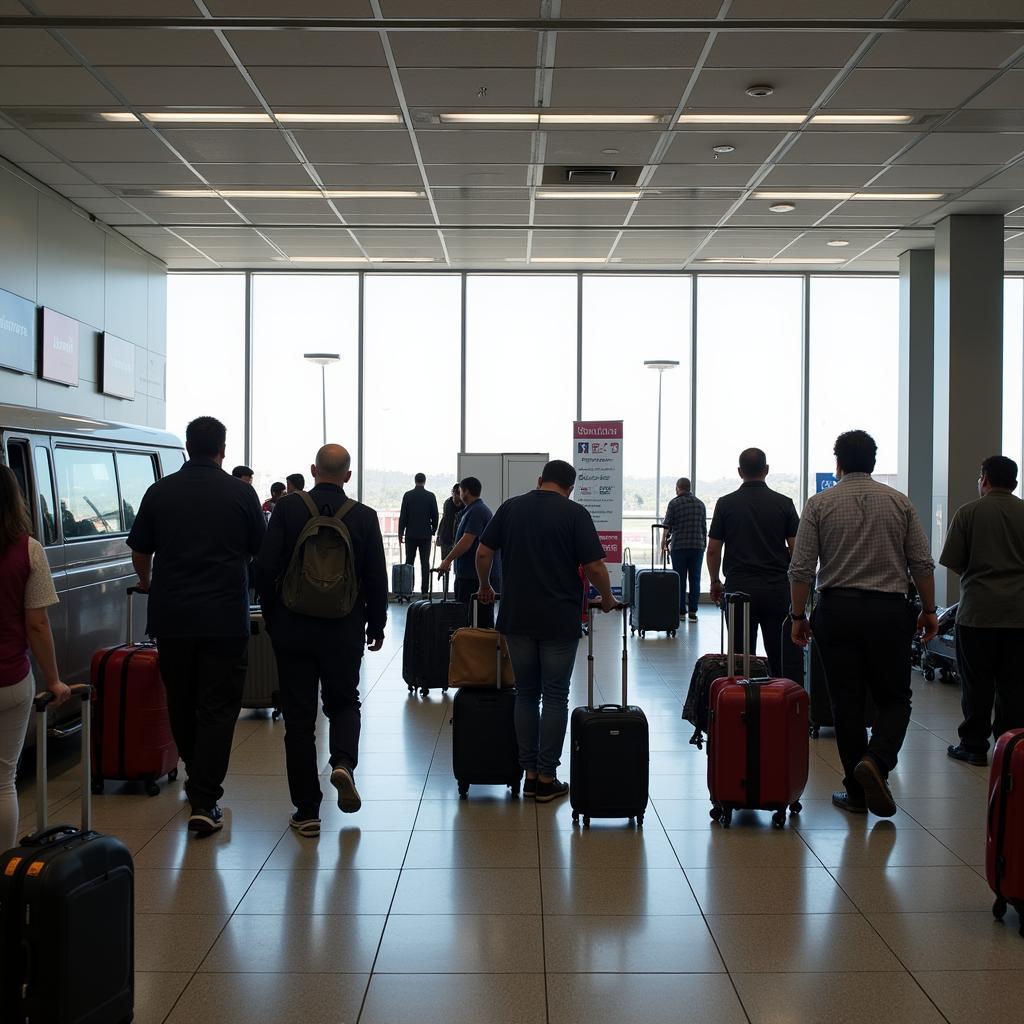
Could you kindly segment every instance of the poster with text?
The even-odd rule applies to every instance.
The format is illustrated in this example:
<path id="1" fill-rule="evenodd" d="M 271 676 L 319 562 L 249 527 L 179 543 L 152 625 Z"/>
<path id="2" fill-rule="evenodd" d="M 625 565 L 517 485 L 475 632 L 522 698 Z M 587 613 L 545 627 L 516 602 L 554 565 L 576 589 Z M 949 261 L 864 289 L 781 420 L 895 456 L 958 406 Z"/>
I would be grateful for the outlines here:
<path id="1" fill-rule="evenodd" d="M 619 566 L 622 560 L 623 424 L 622 420 L 606 421 L 590 421 L 574 422 L 574 465 L 577 472 L 576 488 L 573 497 L 591 513 L 604 549 L 608 566 Z M 613 583 L 618 584 L 617 573 L 613 578 Z"/>
<path id="2" fill-rule="evenodd" d="M 42 313 L 41 375 L 44 379 L 76 388 L 79 384 L 79 322 L 54 310 L 44 307 Z"/>

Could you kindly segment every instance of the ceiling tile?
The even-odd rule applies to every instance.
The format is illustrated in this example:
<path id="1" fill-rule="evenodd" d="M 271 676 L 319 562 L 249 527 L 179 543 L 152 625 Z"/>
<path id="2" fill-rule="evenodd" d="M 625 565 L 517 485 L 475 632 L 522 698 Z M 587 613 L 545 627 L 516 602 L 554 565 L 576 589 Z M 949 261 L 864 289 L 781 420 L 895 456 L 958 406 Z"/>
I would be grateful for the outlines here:
<path id="1" fill-rule="evenodd" d="M 400 74 L 402 86 L 410 106 L 456 111 L 477 111 L 496 107 L 531 108 L 534 104 L 535 73 L 533 69 L 506 69 L 498 68 L 441 70 L 406 68 Z M 481 89 L 486 89 L 486 95 L 479 95 Z"/>
<path id="2" fill-rule="evenodd" d="M 1004 73 L 1001 77 L 967 105 L 970 108 L 1018 110 L 1021 106 L 1024 89 L 1024 71 L 1012 70 Z"/>
<path id="3" fill-rule="evenodd" d="M 919 136 L 903 132 L 863 132 L 804 130 L 782 158 L 784 163 L 850 163 L 880 164 L 894 156 L 899 150 Z"/>
<path id="4" fill-rule="evenodd" d="M 528 165 L 470 164 L 439 164 L 426 166 L 428 180 L 432 186 L 462 185 L 473 186 L 527 186 Z"/>
<path id="5" fill-rule="evenodd" d="M 728 144 L 736 147 L 734 152 L 717 158 L 724 163 L 762 164 L 785 138 L 785 133 L 777 131 L 751 131 L 735 130 L 728 125 L 713 131 L 696 131 L 688 128 L 673 130 L 670 148 L 662 163 L 677 163 L 706 162 L 714 158 L 713 147 L 719 144 Z"/>
<path id="6" fill-rule="evenodd" d="M 339 164 L 317 163 L 316 169 L 327 187 L 354 188 L 422 188 L 423 184 L 418 164 L 393 164 L 381 165 L 359 164 Z"/>
<path id="7" fill-rule="evenodd" d="M 185 164 L 176 161 L 167 163 L 147 162 L 134 163 L 130 162 L 106 163 L 81 162 L 76 165 L 92 179 L 101 183 L 133 186 L 162 185 L 175 186 L 187 185 L 197 187 L 203 187 L 201 183 Z"/>
<path id="8" fill-rule="evenodd" d="M 927 190 L 938 188 L 962 188 L 967 187 L 998 170 L 998 166 L 981 164 L 967 165 L 923 165 L 902 164 L 890 166 L 876 183 L 875 187 L 886 188 L 892 186 L 900 188 L 916 188 Z"/>
<path id="9" fill-rule="evenodd" d="M 39 161 L 44 162 L 53 159 L 53 155 L 32 139 L 20 131 L 12 129 L 0 129 L 0 153 L 8 159 L 16 163 L 24 161 Z"/>
<path id="10" fill-rule="evenodd" d="M 746 18 L 882 18 L 891 5 L 891 0 L 733 0 L 727 18 Z"/>
<path id="11" fill-rule="evenodd" d="M 403 128 L 398 130 L 337 131 L 329 130 L 305 130 L 293 132 L 294 138 L 308 159 L 316 163 L 413 163 L 415 158 L 407 130 Z"/>
<path id="12" fill-rule="evenodd" d="M 880 36 L 859 63 L 860 68 L 886 67 L 891 68 L 996 68 L 1022 44 L 1019 36 L 1008 34 L 976 33 L 916 32 L 884 34 Z"/>
<path id="13" fill-rule="evenodd" d="M 759 187 L 772 188 L 826 188 L 830 187 L 844 189 L 861 187 L 877 172 L 877 168 L 869 165 L 810 165 L 784 164 L 776 167 L 759 183 Z"/>
<path id="14" fill-rule="evenodd" d="M 287 0 L 286 10 L 288 16 L 301 17 L 326 17 L 357 18 L 372 17 L 372 12 L 368 0 Z M 264 17 L 280 16 L 282 12 L 282 0 L 207 0 L 207 5 L 214 16 Z"/>
<path id="15" fill-rule="evenodd" d="M 921 139 L 899 162 L 913 164 L 1001 164 L 1024 151 L 1024 134 L 998 134 L 935 132 Z"/>
<path id="16" fill-rule="evenodd" d="M 607 164 L 616 165 L 643 165 L 649 160 L 661 134 L 658 130 L 628 131 L 607 129 L 602 131 L 582 130 L 568 130 L 546 131 L 544 157 L 546 163 L 550 165 L 577 163 L 593 165 Z M 604 154 L 603 149 L 616 149 L 618 153 Z"/>
<path id="17" fill-rule="evenodd" d="M 462 17 L 485 18 L 537 18 L 539 14 L 539 0 L 430 0 L 429 17 L 438 18 Z M 400 18 L 421 17 L 425 14 L 423 0 L 381 0 L 382 14 L 387 18 Z"/>
<path id="18" fill-rule="evenodd" d="M 257 67 L 251 69 L 252 77 L 270 105 L 276 108 L 293 106 L 316 108 L 326 106 L 339 109 L 356 108 L 363 110 L 385 111 L 398 107 L 389 72 L 383 68 L 293 67 Z"/>
<path id="19" fill-rule="evenodd" d="M 109 16 L 114 17 L 126 16 L 135 17 L 195 17 L 197 13 L 194 3 L 189 0 L 35 0 L 41 13 L 48 16 L 67 15 L 83 15 L 93 17 Z"/>
<path id="20" fill-rule="evenodd" d="M 1018 0 L 972 0 L 968 5 L 961 0 L 910 0 L 909 4 L 900 13 L 899 18 L 906 19 L 931 18 L 935 19 L 962 20 L 1013 18 L 1020 17 L 1020 5 Z"/>
<path id="21" fill-rule="evenodd" d="M 622 0 L 563 0 L 561 7 L 562 16 L 566 18 L 622 18 L 624 14 Z M 630 0 L 628 7 L 628 16 L 634 18 L 675 18 L 681 16 L 678 0 Z M 685 16 L 691 18 L 712 18 L 716 16 L 721 6 L 720 0 L 686 0 Z"/>
<path id="22" fill-rule="evenodd" d="M 77 61 L 44 29 L 0 29 L 0 51 L 3 55 L 3 63 L 7 66 L 26 66 L 77 65 Z M 0 8 L 0 13 L 8 17 L 7 12 Z M 25 15 L 25 8 L 20 8 L 20 14 Z"/>
<path id="23" fill-rule="evenodd" d="M 129 103 L 142 106 L 254 106 L 256 101 L 246 82 L 235 68 L 187 67 L 125 67 L 107 66 L 96 68 L 116 88 L 125 95 Z"/>
<path id="24" fill-rule="evenodd" d="M 743 187 L 759 169 L 760 165 L 719 163 L 701 164 L 663 164 L 656 169 L 650 184 L 655 187 Z"/>
<path id="25" fill-rule="evenodd" d="M 610 69 L 561 69 L 553 71 L 551 106 L 556 109 L 573 107 L 615 111 L 635 110 L 656 112 L 675 109 L 689 80 L 689 72 L 685 69 L 656 70 Z"/>
<path id="26" fill-rule="evenodd" d="M 974 90 L 981 86 L 991 73 L 984 70 L 944 69 L 939 73 L 924 69 L 866 69 L 853 71 L 827 103 L 825 108 L 839 110 L 900 110 L 950 109 L 961 105 Z"/>
<path id="27" fill-rule="evenodd" d="M 58 187 L 65 184 L 86 184 L 91 180 L 74 168 L 64 163 L 56 162 L 47 162 L 41 163 L 27 162 L 20 165 L 24 171 L 41 181 L 49 185 Z"/>
<path id="28" fill-rule="evenodd" d="M 171 155 L 168 150 L 153 133 L 142 127 L 102 128 L 55 130 L 40 130 L 33 132 L 33 138 L 70 161 L 149 161 L 166 162 Z"/>
<path id="29" fill-rule="evenodd" d="M 289 163 L 271 163 L 255 162 L 233 163 L 198 163 L 194 166 L 203 176 L 215 186 L 253 187 L 279 186 L 302 187 L 312 187 L 312 182 L 308 174 L 301 164 L 294 161 Z"/>
<path id="30" fill-rule="evenodd" d="M 225 33 L 242 63 L 250 67 L 267 66 L 361 67 L 366 66 L 384 66 L 386 62 L 379 35 L 365 32 L 327 32 L 281 30 L 270 32 L 251 31 Z"/>
<path id="31" fill-rule="evenodd" d="M 802 112 L 808 109 L 818 98 L 835 75 L 831 70 L 820 70 L 785 68 L 761 68 L 755 73 L 741 69 L 712 69 L 703 70 L 688 100 L 686 109 L 698 112 L 702 110 L 747 110 L 755 108 L 767 112 L 778 110 Z M 744 92 L 751 84 L 765 83 L 774 86 L 774 95 L 762 98 L 751 98 Z"/>
<path id="32" fill-rule="evenodd" d="M 261 161 L 278 163 L 291 161 L 295 157 L 280 132 L 272 127 L 254 129 L 247 128 L 215 129 L 165 129 L 160 133 L 189 160 L 234 163 L 252 161 Z"/>
<path id="33" fill-rule="evenodd" d="M 128 29 L 90 29 L 66 32 L 68 39 L 93 66 L 228 66 L 231 62 L 226 52 L 213 32 Z"/>
<path id="34" fill-rule="evenodd" d="M 0 104 L 8 106 L 40 106 L 44 105 L 67 106 L 104 106 L 117 103 L 114 97 L 87 71 L 79 67 L 0 67 Z"/>
<path id="35" fill-rule="evenodd" d="M 986 183 L 987 187 L 1000 188 L 1024 188 L 1024 164 L 1018 164 L 1005 170 Z"/>
<path id="36" fill-rule="evenodd" d="M 848 33 L 724 32 L 717 36 L 707 63 L 707 67 L 744 69 L 767 68 L 842 68 L 867 36 Z"/>
<path id="37" fill-rule="evenodd" d="M 623 68 L 694 68 L 707 37 L 698 33 L 558 32 L 556 41 L 555 64 L 557 68 Z"/>
<path id="38" fill-rule="evenodd" d="M 389 37 L 398 68 L 447 68 L 451 67 L 488 68 L 496 67 L 531 68 L 537 65 L 539 33 L 531 32 L 467 32 L 392 32 Z"/>
<path id="39" fill-rule="evenodd" d="M 533 132 L 520 130 L 498 131 L 465 128 L 461 129 L 434 129 L 416 132 L 423 160 L 428 163 L 460 162 L 481 163 L 492 161 L 503 163 L 526 163 L 530 161 Z"/>

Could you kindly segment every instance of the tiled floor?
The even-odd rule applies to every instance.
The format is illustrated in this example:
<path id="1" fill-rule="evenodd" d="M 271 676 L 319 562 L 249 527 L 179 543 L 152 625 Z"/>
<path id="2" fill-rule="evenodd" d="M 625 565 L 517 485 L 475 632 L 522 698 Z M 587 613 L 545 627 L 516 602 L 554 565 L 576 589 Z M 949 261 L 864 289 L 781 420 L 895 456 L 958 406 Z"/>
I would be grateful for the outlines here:
<path id="1" fill-rule="evenodd" d="M 358 816 L 343 816 L 325 800 L 323 836 L 311 842 L 289 832 L 281 722 L 246 716 L 239 722 L 225 800 L 227 828 L 206 842 L 187 838 L 180 783 L 153 798 L 116 787 L 95 801 L 95 826 L 122 836 L 136 854 L 138 1024 L 297 1022 L 304 1024 L 576 1024 L 580 1022 L 865 1022 L 871 1024 L 965 1021 L 1006 1010 L 1024 1001 L 1024 944 L 1012 915 L 1005 926 L 993 922 L 983 872 L 986 771 L 950 762 L 943 753 L 959 719 L 957 689 L 915 678 L 915 719 L 892 785 L 901 810 L 892 820 L 846 816 L 828 802 L 841 780 L 831 732 L 812 742 L 811 773 L 803 811 L 784 832 L 771 829 L 768 815 L 742 814 L 727 833 L 708 820 L 704 754 L 688 744 L 691 729 L 678 716 L 695 655 L 718 645 L 718 623 L 710 609 L 673 639 L 630 640 L 632 697 L 651 717 L 651 807 L 642 833 L 621 822 L 596 822 L 588 833 L 572 825 L 568 803 L 537 807 L 491 787 L 475 787 L 461 803 L 451 773 L 450 701 L 409 697 L 401 678 L 402 609 L 395 609 L 387 648 L 365 660 L 362 760 L 357 777 L 365 802 Z M 620 676 L 617 619 L 602 618 L 597 640 L 598 685 L 605 700 L 616 700 Z M 56 818 L 76 816 L 73 750 L 54 750 Z M 573 703 L 585 697 L 585 645 L 581 645 Z M 31 779 L 25 782 L 26 829 L 33 824 Z"/>

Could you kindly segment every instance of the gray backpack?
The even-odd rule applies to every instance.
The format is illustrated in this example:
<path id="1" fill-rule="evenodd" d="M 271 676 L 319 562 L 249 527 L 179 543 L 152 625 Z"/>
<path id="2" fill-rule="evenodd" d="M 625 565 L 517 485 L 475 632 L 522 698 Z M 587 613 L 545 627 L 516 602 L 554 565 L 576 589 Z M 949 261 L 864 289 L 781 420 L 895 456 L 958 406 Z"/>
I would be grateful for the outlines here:
<path id="1" fill-rule="evenodd" d="M 318 618 L 341 618 L 350 614 L 356 605 L 359 590 L 351 535 L 343 520 L 358 502 L 348 498 L 333 516 L 322 515 L 306 492 L 299 492 L 310 513 L 310 518 L 300 533 L 282 582 L 282 599 L 285 607 L 296 613 Z"/>

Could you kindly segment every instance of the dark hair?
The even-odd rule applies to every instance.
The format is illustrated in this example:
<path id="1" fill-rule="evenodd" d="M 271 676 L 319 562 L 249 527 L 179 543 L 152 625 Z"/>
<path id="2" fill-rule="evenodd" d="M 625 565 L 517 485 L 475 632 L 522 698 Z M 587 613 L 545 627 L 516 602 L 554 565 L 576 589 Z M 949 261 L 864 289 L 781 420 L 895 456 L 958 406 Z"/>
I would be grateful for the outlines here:
<path id="1" fill-rule="evenodd" d="M 752 447 L 740 452 L 738 467 L 743 477 L 760 477 L 766 472 L 768 464 L 765 452 L 761 449 Z"/>
<path id="2" fill-rule="evenodd" d="M 989 484 L 994 487 L 1013 490 L 1017 484 L 1018 465 L 1015 461 L 1005 456 L 999 455 L 988 456 L 982 463 L 981 470 L 983 476 L 987 477 Z"/>
<path id="3" fill-rule="evenodd" d="M 869 434 L 862 430 L 853 430 L 841 433 L 834 444 L 834 452 L 839 468 L 845 473 L 873 473 L 876 464 L 877 444 Z"/>
<path id="4" fill-rule="evenodd" d="M 186 448 L 190 458 L 205 458 L 212 459 L 217 457 L 225 446 L 226 438 L 226 429 L 223 423 L 213 417 L 207 416 L 201 416 L 191 421 L 186 427 Z"/>
<path id="5" fill-rule="evenodd" d="M 482 486 L 481 481 L 477 478 L 470 476 L 461 480 L 459 485 L 462 489 L 467 491 L 475 498 L 479 498 L 482 492 Z"/>
<path id="6" fill-rule="evenodd" d="M 282 493 L 286 490 L 286 485 L 282 482 L 273 482 L 270 488 L 270 492 L 272 496 L 280 495 Z"/>
<path id="7" fill-rule="evenodd" d="M 681 490 L 688 491 L 691 489 L 691 482 L 689 478 L 681 477 L 676 480 L 676 487 Z"/>
<path id="8" fill-rule="evenodd" d="M 560 487 L 571 490 L 575 485 L 577 473 L 573 466 L 562 460 L 552 460 L 547 463 L 542 470 L 541 483 L 553 483 Z"/>
<path id="9" fill-rule="evenodd" d="M 299 490 L 303 490 L 305 486 L 305 477 L 300 473 L 293 473 L 286 476 L 286 481 L 292 485 L 295 488 Z"/>
<path id="10" fill-rule="evenodd" d="M 31 522 L 25 502 L 15 474 L 7 466 L 0 464 L 0 552 L 5 551 L 24 534 L 31 532 Z"/>
<path id="11" fill-rule="evenodd" d="M 244 465 L 240 465 L 233 468 L 231 475 L 234 477 L 241 479 L 245 477 L 254 477 L 254 471 L 249 467 Z"/>
<path id="12" fill-rule="evenodd" d="M 460 485 L 461 484 L 457 483 L 452 487 L 452 493 L 454 494 L 460 491 Z"/>
<path id="13" fill-rule="evenodd" d="M 414 484 L 425 484 L 426 480 L 425 474 L 421 473 L 417 473 L 414 478 Z"/>

